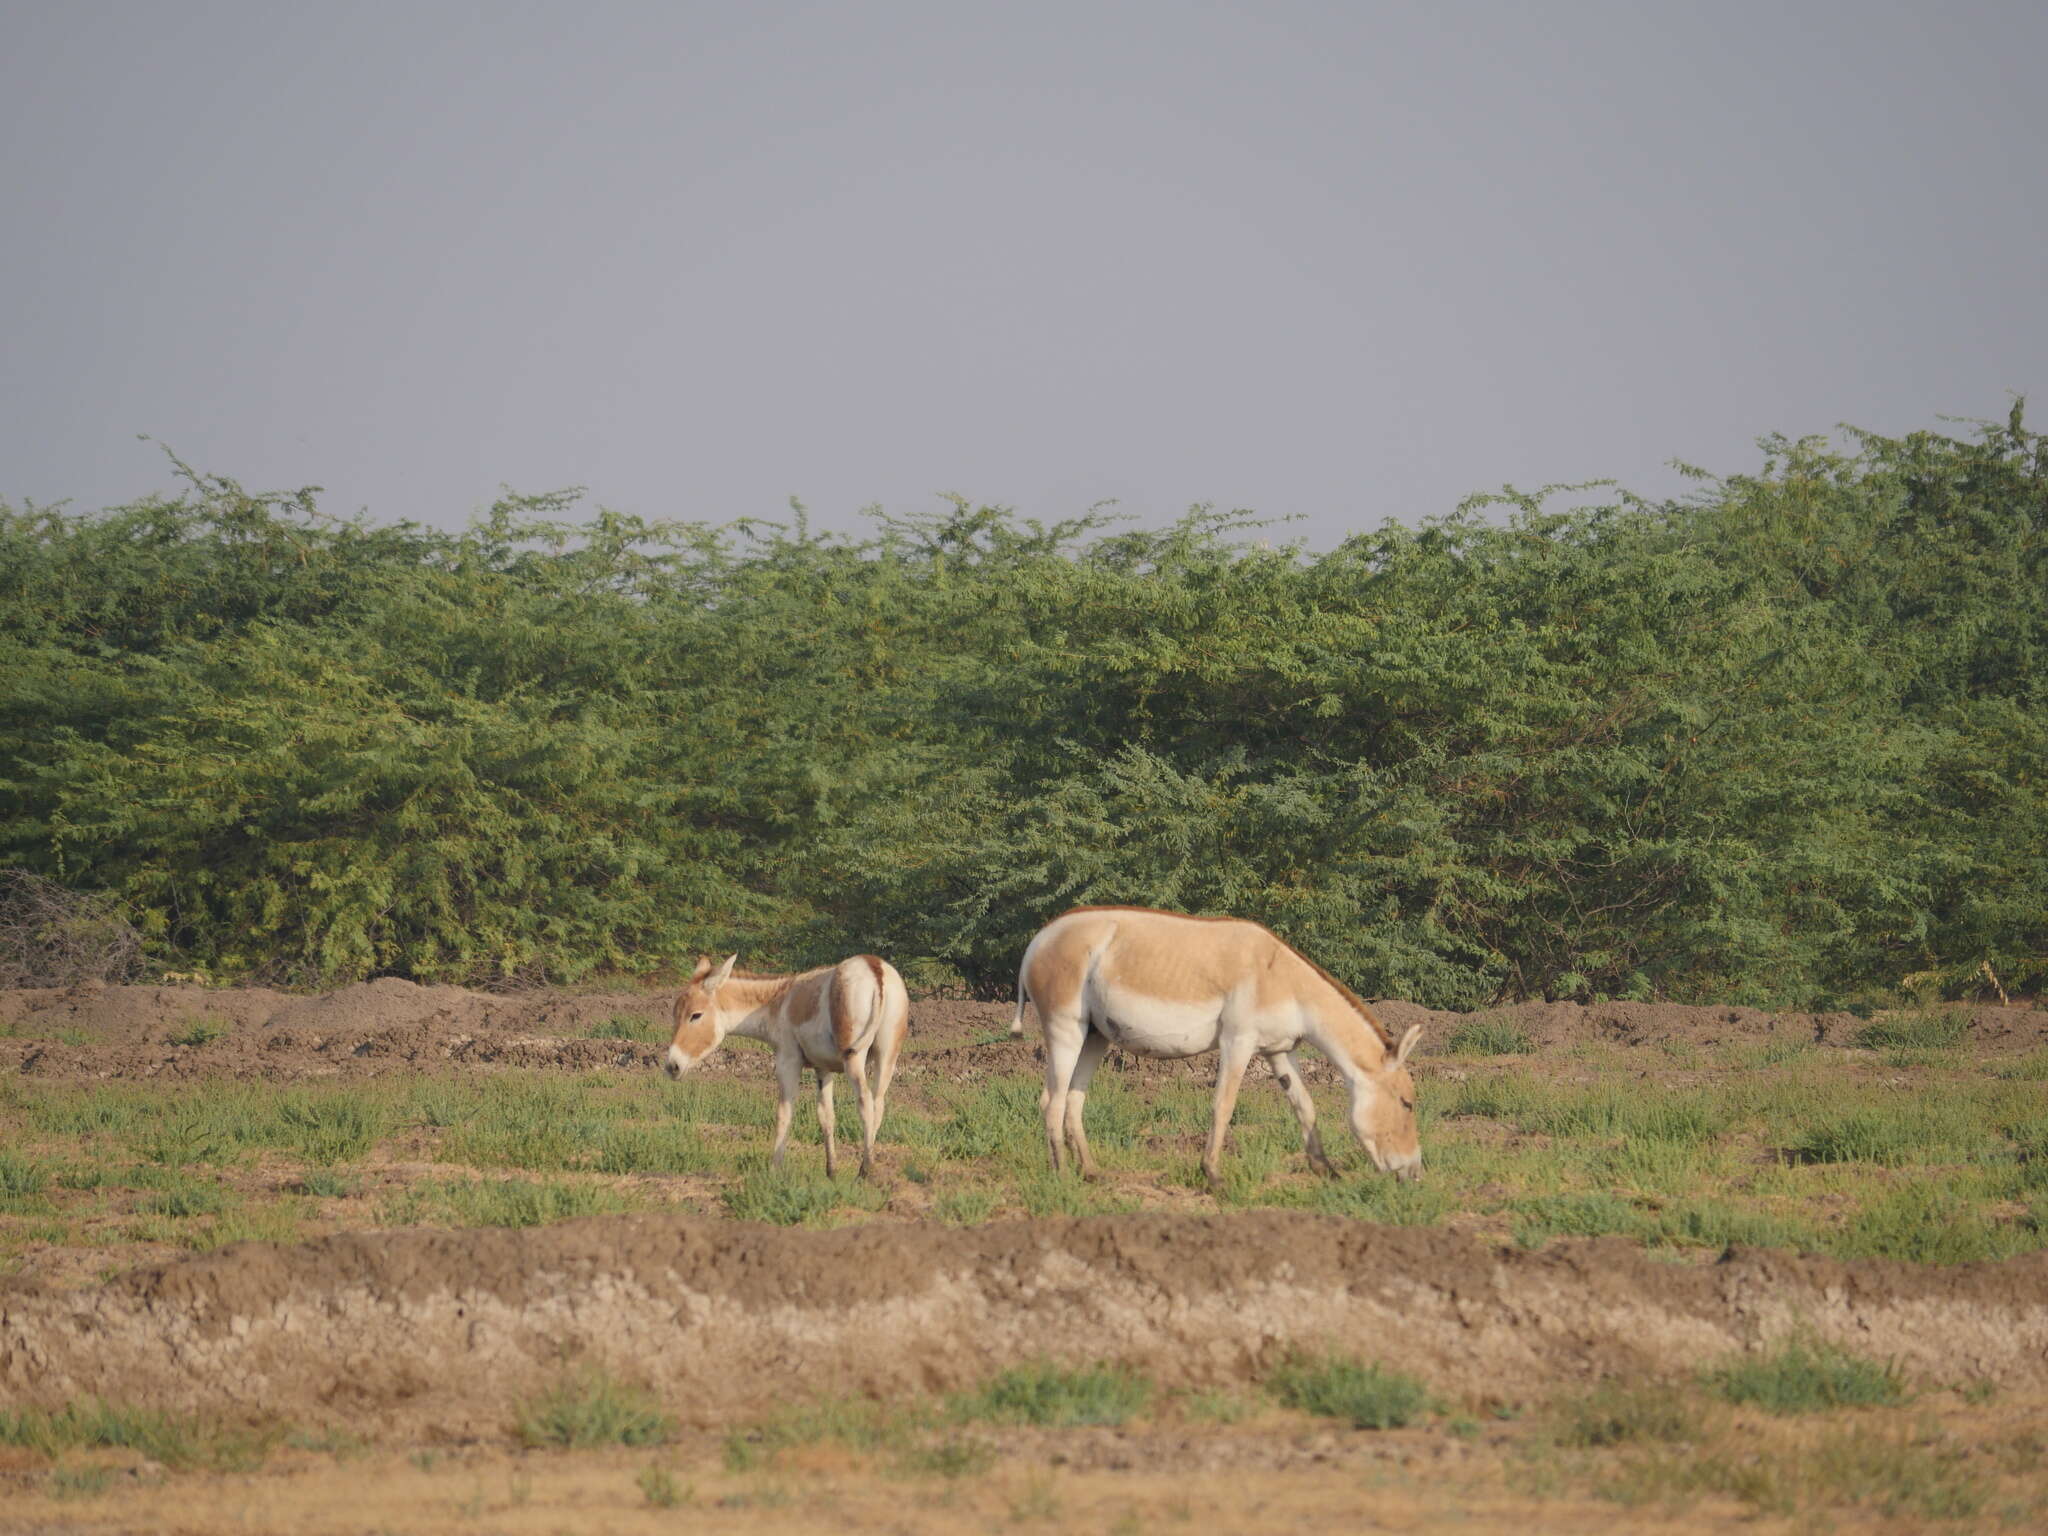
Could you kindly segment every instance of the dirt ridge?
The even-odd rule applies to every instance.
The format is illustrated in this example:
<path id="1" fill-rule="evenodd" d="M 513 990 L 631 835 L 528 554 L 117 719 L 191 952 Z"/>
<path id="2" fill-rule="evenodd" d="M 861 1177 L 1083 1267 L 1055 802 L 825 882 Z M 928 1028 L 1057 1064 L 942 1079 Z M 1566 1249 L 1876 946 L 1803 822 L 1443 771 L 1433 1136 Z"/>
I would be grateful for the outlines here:
<path id="1" fill-rule="evenodd" d="M 266 1081 L 373 1077 L 396 1071 L 503 1067 L 648 1070 L 659 1063 L 654 1044 L 673 1006 L 673 992 L 497 995 L 385 977 L 309 997 L 257 989 L 103 985 L 0 991 L 0 1072 L 84 1080 L 236 1078 Z M 1630 1048 L 1680 1040 L 1704 1047 L 1740 1040 L 1852 1045 L 1868 1021 L 1847 1013 L 1772 1013 L 1743 1007 L 1639 1003 L 1528 1003 L 1464 1016 L 1398 1000 L 1375 1000 L 1374 1008 L 1396 1032 L 1424 1023 L 1423 1056 L 1437 1055 L 1460 1022 L 1479 1017 L 1514 1025 L 1541 1051 L 1598 1041 Z M 925 999 L 913 1004 L 910 1069 L 968 1068 L 1005 1046 L 1010 1005 Z M 1980 1007 L 1967 1011 L 1967 1048 L 1982 1051 L 2020 1050 L 2048 1043 L 2048 1009 Z M 1124 1069 L 1150 1076 L 1203 1074 L 1206 1064 L 1124 1062 Z M 592 1030 L 618 1019 L 632 1021 L 642 1038 L 592 1038 Z M 202 1044 L 178 1044 L 197 1020 L 211 1021 L 219 1037 Z M 745 1067 L 728 1051 L 702 1068 L 715 1074 Z"/>
<path id="2" fill-rule="evenodd" d="M 1534 1253 L 1436 1229 L 1381 1227 L 1291 1211 L 1020 1221 L 965 1228 L 872 1226 L 817 1232 L 666 1216 L 597 1218 L 524 1231 L 407 1230 L 342 1235 L 299 1246 L 252 1244 L 140 1270 L 84 1292 L 0 1285 L 0 1401 L 51 1404 L 89 1395 L 171 1409 L 386 1427 L 455 1438 L 503 1433 L 520 1400 L 581 1363 L 596 1363 L 657 1388 L 685 1423 L 711 1428 L 823 1390 L 873 1396 L 960 1389 L 1021 1358 L 1126 1362 L 1169 1386 L 1215 1386 L 1257 1377 L 1292 1350 L 1336 1348 L 1419 1374 L 1438 1391 L 1495 1400 L 1599 1376 L 1671 1376 L 1800 1330 L 1897 1363 L 1912 1377 L 1937 1384 L 1982 1378 L 2013 1386 L 2048 1383 L 2048 1255 L 1942 1268 L 1733 1249 L 1712 1267 L 1665 1265 L 1615 1239 L 1563 1242 Z"/>

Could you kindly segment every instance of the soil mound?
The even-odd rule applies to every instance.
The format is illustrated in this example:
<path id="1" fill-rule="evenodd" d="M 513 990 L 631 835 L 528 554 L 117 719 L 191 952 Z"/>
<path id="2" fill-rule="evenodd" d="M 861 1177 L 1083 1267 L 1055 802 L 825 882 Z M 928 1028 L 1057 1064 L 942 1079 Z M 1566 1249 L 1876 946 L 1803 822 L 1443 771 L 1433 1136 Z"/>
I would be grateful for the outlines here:
<path id="1" fill-rule="evenodd" d="M 1533 1253 L 1434 1229 L 1377 1227 L 1302 1213 L 1164 1214 L 994 1224 L 969 1228 L 870 1226 L 826 1233 L 658 1216 L 594 1219 L 527 1231 L 412 1230 L 339 1236 L 296 1247 L 250 1244 L 133 1273 L 92 1290 L 59 1292 L 25 1282 L 0 1286 L 0 1400 L 54 1405 L 83 1395 L 171 1409 L 383 1426 L 454 1437 L 503 1433 L 520 1399 L 587 1363 L 651 1384 L 688 1424 L 711 1428 L 823 1390 L 873 1396 L 960 1389 L 1019 1359 L 1118 1360 L 1169 1386 L 1213 1386 L 1259 1377 L 1294 1350 L 1337 1349 L 1421 1375 L 1436 1391 L 1500 1402 L 1601 1375 L 1674 1375 L 1801 1330 L 1898 1363 L 1911 1377 L 1940 1384 L 1978 1377 L 2014 1387 L 2048 1382 L 2048 1256 L 1939 1268 L 1735 1251 L 1704 1269 L 1658 1263 L 1616 1239 L 1564 1243 Z"/>
<path id="2" fill-rule="evenodd" d="M 644 1069 L 658 1064 L 675 993 L 497 994 L 383 978 L 311 997 L 266 990 L 86 983 L 72 987 L 0 991 L 0 1071 L 81 1080 L 222 1077 L 274 1081 L 472 1067 Z M 1530 1003 L 1465 1015 L 1385 999 L 1372 1005 L 1397 1034 L 1416 1022 L 1427 1026 L 1421 1053 L 1440 1056 L 1459 1025 L 1478 1018 L 1518 1027 L 1540 1051 L 1599 1041 L 1632 1048 L 1680 1040 L 1704 1046 L 1743 1040 L 1794 1040 L 1832 1046 L 1855 1046 L 1869 1022 L 1847 1013 L 1771 1013 L 1741 1007 L 1624 1003 Z M 921 999 L 913 1004 L 909 1072 L 958 1081 L 1015 1068 L 1010 1004 Z M 2048 1009 L 1981 1007 L 1965 1014 L 1967 1048 L 1988 1051 L 2027 1049 L 2048 1043 Z M 1119 1071 L 1142 1078 L 1212 1078 L 1213 1060 L 1159 1062 L 1116 1055 Z M 716 1075 L 759 1068 L 728 1051 L 698 1069 Z M 1026 1046 L 1038 1045 L 1036 1016 L 1027 1012 Z M 1306 1074 L 1321 1081 L 1328 1066 L 1310 1062 Z"/>

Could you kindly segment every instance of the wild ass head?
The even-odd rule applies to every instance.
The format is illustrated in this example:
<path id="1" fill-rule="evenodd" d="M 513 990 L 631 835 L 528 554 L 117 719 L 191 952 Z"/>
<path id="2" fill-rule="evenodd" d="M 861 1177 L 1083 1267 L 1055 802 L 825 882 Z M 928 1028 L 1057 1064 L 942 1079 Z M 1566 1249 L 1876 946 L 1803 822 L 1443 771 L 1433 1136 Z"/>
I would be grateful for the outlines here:
<path id="1" fill-rule="evenodd" d="M 1406 1065 L 1423 1032 L 1421 1024 L 1411 1026 L 1377 1069 L 1368 1069 L 1357 1081 L 1352 1092 L 1351 1123 L 1357 1137 L 1380 1171 L 1393 1173 L 1405 1181 L 1421 1178 L 1422 1158 L 1415 1112 L 1415 1085 Z"/>
<path id="2" fill-rule="evenodd" d="M 708 957 L 699 959 L 690 981 L 677 1001 L 674 1014 L 675 1032 L 664 1064 L 667 1074 L 675 1079 L 696 1066 L 723 1041 L 731 1018 L 719 1008 L 718 993 L 732 975 L 738 955 L 733 955 L 716 967 Z"/>

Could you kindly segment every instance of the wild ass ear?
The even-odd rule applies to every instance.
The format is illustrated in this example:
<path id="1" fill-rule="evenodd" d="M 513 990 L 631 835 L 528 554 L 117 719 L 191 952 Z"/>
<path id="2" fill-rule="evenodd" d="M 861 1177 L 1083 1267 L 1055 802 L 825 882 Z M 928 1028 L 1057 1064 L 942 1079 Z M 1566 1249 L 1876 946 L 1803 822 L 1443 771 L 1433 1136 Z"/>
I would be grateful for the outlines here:
<path id="1" fill-rule="evenodd" d="M 1404 1033 L 1395 1054 L 1391 1069 L 1398 1069 L 1405 1066 L 1423 1032 L 1423 1024 L 1414 1024 Z"/>
<path id="2" fill-rule="evenodd" d="M 700 956 L 697 961 L 690 977 L 692 983 L 702 981 L 713 969 L 714 963 L 709 956 Z"/>
<path id="3" fill-rule="evenodd" d="M 730 977 L 737 962 L 737 954 L 729 956 L 721 965 L 704 980 L 703 984 L 706 991 L 717 991 Z"/>

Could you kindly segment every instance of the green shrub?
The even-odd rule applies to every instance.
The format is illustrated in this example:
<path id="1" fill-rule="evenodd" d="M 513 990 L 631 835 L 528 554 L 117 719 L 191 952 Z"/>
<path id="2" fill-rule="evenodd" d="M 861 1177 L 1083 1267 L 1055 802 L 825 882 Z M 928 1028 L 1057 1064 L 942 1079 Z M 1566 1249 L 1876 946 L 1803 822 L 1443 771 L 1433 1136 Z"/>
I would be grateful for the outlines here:
<path id="1" fill-rule="evenodd" d="M 1738 1357 L 1706 1373 L 1707 1386 L 1731 1403 L 1756 1405 L 1771 1413 L 1785 1415 L 1849 1406 L 1890 1405 L 1905 1397 L 1905 1383 L 1896 1368 L 1859 1357 L 1830 1344 L 1794 1337 L 1767 1353 Z"/>
<path id="2" fill-rule="evenodd" d="M 620 1382 L 601 1370 L 586 1370 L 569 1377 L 521 1406 L 514 1426 L 521 1441 L 528 1446 L 580 1449 L 609 1445 L 643 1446 L 667 1440 L 675 1425 L 650 1392 Z"/>
<path id="3" fill-rule="evenodd" d="M 207 1045 L 229 1034 L 232 1027 L 229 1021 L 219 1016 L 208 1015 L 194 1018 L 181 1030 L 168 1037 L 170 1044 L 183 1047 L 197 1047 Z"/>
<path id="4" fill-rule="evenodd" d="M 1317 1415 L 1343 1419 L 1360 1429 L 1402 1428 L 1428 1409 L 1430 1395 L 1420 1380 L 1373 1364 L 1331 1357 L 1294 1359 L 1273 1374 L 1267 1385 L 1284 1405 Z"/>
<path id="5" fill-rule="evenodd" d="M 953 1399 L 953 1413 L 959 1419 L 1060 1428 L 1090 1425 L 1119 1425 L 1146 1410 L 1154 1390 L 1148 1380 L 1122 1368 L 1107 1366 L 1074 1370 L 1041 1361 L 1007 1369 L 990 1380 L 978 1393 Z"/>

